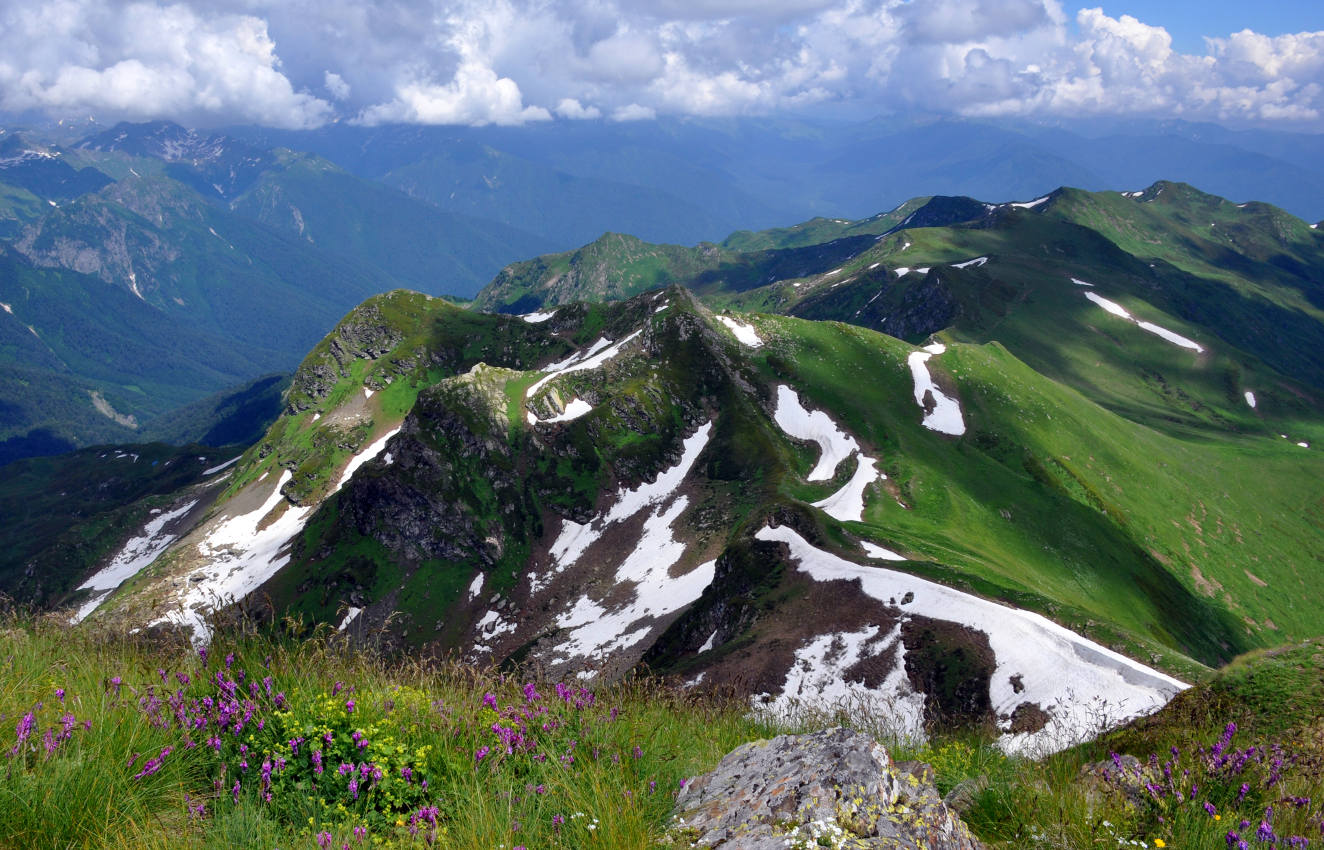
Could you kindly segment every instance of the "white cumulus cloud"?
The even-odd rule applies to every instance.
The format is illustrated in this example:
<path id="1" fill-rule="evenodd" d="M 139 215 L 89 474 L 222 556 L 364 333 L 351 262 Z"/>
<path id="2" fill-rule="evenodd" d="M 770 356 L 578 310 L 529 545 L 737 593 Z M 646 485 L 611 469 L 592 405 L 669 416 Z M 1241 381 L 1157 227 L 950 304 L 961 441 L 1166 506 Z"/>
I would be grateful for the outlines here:
<path id="1" fill-rule="evenodd" d="M 738 115 L 829 105 L 868 114 L 911 110 L 966 115 L 1162 115 L 1319 128 L 1324 107 L 1324 32 L 1210 34 L 1199 53 L 1182 53 L 1166 30 L 1141 19 L 1088 7 L 1069 19 L 1058 0 L 383 0 L 367 4 L 355 0 L 51 0 L 40 5 L 0 4 L 0 110 L 207 122 L 246 121 L 292 127 L 313 126 L 337 117 L 369 123 L 402 122 L 516 125 L 541 120 L 639 120 L 658 115 Z"/>
<path id="2" fill-rule="evenodd" d="M 230 14 L 202 16 L 185 4 L 128 3 L 60 0 L 45 4 L 8 4 L 0 14 L 0 108 L 14 111 L 41 110 L 58 115 L 96 113 L 109 117 L 138 119 L 164 117 L 196 121 L 218 116 L 284 127 L 306 127 L 321 124 L 332 114 L 331 104 L 295 87 L 283 72 L 265 21 L 254 15 Z"/>

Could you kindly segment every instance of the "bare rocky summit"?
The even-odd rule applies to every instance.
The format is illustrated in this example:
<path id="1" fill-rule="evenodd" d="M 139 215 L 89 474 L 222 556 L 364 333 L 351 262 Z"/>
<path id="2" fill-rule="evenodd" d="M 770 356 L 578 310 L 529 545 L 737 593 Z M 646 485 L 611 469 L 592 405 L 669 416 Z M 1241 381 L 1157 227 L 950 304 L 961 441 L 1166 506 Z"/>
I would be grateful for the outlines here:
<path id="1" fill-rule="evenodd" d="M 729 753 L 713 771 L 687 783 L 678 796 L 669 837 L 675 845 L 736 850 L 780 850 L 784 848 L 832 847 L 862 850 L 979 850 L 982 846 L 934 788 L 931 767 L 916 762 L 894 762 L 884 747 L 866 735 L 839 727 L 804 735 L 785 735 L 744 745 Z"/>

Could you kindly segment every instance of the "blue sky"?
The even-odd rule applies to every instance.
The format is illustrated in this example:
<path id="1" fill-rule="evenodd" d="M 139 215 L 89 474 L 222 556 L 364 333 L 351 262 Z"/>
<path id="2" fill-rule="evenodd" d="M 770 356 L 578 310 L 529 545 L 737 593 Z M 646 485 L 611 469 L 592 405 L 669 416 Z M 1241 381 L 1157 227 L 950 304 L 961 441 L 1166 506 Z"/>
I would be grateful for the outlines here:
<path id="1" fill-rule="evenodd" d="M 347 0 L 62 0 L 58 3 L 0 3 L 0 113 L 119 120 L 169 119 L 200 127 L 234 122 L 311 128 L 331 122 L 519 125 L 533 122 L 647 120 L 657 116 L 740 116 L 823 111 L 863 115 L 945 114 L 988 118 L 1163 117 L 1319 132 L 1324 126 L 1324 0 L 1133 0 L 1101 6 L 1051 0 Z"/>

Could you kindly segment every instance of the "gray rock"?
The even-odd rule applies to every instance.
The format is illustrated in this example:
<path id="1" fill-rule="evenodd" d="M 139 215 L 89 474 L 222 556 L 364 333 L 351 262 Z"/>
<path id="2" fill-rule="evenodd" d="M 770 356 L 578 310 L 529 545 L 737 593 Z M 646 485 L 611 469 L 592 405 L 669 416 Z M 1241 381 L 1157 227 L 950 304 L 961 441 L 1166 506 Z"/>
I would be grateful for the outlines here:
<path id="1" fill-rule="evenodd" d="M 747 744 L 727 755 L 715 770 L 687 783 L 678 796 L 669 838 L 673 845 L 743 850 L 832 847 L 856 850 L 980 850 L 981 846 L 933 787 L 931 767 L 914 763 L 894 764 L 885 748 L 869 737 L 840 727 L 805 735 L 787 735 Z"/>

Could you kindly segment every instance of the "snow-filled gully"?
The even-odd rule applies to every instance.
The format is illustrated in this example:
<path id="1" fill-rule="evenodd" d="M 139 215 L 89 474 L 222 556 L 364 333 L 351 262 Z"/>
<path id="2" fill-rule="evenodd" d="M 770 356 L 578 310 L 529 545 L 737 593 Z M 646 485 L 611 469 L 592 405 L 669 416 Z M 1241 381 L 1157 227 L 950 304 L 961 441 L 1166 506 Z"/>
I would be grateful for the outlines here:
<path id="1" fill-rule="evenodd" d="M 1003 734 L 998 744 L 1007 751 L 1045 752 L 1063 748 L 1099 730 L 1163 707 L 1186 684 L 1087 639 L 1038 614 L 1002 605 L 894 569 L 856 564 L 812 546 L 792 528 L 767 526 L 755 533 L 756 539 L 786 543 L 800 571 L 819 581 L 857 580 L 863 593 L 884 603 L 910 596 L 900 616 L 917 615 L 961 624 L 987 635 L 997 665 L 989 684 L 992 707 L 999 717 L 1007 717 L 1022 703 L 1032 703 L 1050 714 L 1049 724 L 1037 733 Z M 841 674 L 870 649 L 869 655 L 880 655 L 897 642 L 896 634 L 880 635 L 877 625 L 858 633 L 824 634 L 800 649 L 780 695 L 774 695 L 771 710 L 788 710 L 796 700 L 806 701 L 805 678 L 811 679 L 808 701 L 856 696 L 893 706 L 898 719 L 915 721 L 907 731 L 918 738 L 921 732 L 923 698 L 911 690 L 904 674 L 904 647 L 896 654 L 896 670 L 876 689 L 845 681 Z M 828 653 L 827 647 L 840 639 L 848 651 Z"/>

